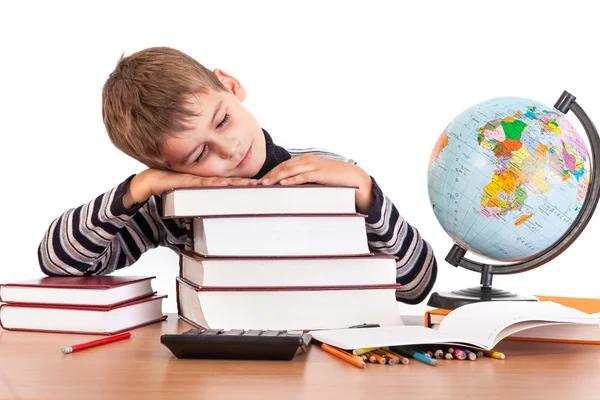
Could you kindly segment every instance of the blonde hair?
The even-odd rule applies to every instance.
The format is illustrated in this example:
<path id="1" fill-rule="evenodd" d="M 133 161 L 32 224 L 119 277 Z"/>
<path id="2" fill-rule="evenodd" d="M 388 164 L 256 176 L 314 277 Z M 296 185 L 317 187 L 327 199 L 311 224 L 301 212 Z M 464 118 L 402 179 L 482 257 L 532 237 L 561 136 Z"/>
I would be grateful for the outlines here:
<path id="1" fill-rule="evenodd" d="M 128 155 L 150 167 L 163 169 L 167 166 L 161 155 L 161 148 L 165 134 L 172 135 L 187 129 L 186 120 L 196 115 L 185 106 L 186 97 L 198 93 L 206 93 L 210 90 L 227 90 L 213 73 L 187 54 L 169 47 L 155 47 L 139 51 L 127 57 L 121 56 L 114 71 L 110 75 L 102 89 L 102 117 L 110 139 L 115 146 Z"/>

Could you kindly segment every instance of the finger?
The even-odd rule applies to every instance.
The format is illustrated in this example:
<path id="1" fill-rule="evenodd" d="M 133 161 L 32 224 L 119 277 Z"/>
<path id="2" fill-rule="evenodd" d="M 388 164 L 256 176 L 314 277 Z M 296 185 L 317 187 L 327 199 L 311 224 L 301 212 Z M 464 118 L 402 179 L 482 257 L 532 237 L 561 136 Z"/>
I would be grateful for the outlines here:
<path id="1" fill-rule="evenodd" d="M 302 156 L 299 157 L 293 158 L 282 163 L 278 165 L 268 172 L 260 179 L 259 178 L 259 183 L 272 180 L 274 176 L 275 176 L 283 170 L 297 165 L 305 164 L 307 159 Z"/>
<path id="2" fill-rule="evenodd" d="M 289 166 L 280 170 L 276 172 L 270 177 L 265 180 L 262 181 L 263 184 L 274 184 L 278 183 L 282 180 L 290 178 L 314 170 L 315 166 L 309 163 L 307 164 L 298 164 Z"/>
<path id="3" fill-rule="evenodd" d="M 303 173 L 284 179 L 279 182 L 282 185 L 298 185 L 308 183 L 316 183 L 318 180 L 317 174 L 313 171 L 309 171 L 304 173 Z"/>
<path id="4" fill-rule="evenodd" d="M 248 182 L 248 179 L 244 178 L 226 178 L 227 181 L 232 184 L 244 184 Z"/>
<path id="5" fill-rule="evenodd" d="M 250 185 L 252 180 L 251 179 L 243 178 L 235 178 L 229 180 L 229 183 L 234 186 L 245 186 Z"/>
<path id="6" fill-rule="evenodd" d="M 201 186 L 227 186 L 230 184 L 229 183 L 226 179 L 217 177 L 212 177 L 214 178 L 201 178 L 200 183 L 201 181 Z"/>

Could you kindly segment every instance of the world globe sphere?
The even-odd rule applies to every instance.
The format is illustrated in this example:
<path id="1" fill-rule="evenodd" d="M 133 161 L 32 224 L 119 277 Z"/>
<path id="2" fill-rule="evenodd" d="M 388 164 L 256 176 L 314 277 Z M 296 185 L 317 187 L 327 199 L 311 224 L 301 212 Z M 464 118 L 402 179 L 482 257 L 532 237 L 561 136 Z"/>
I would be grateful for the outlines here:
<path id="1" fill-rule="evenodd" d="M 590 183 L 590 159 L 585 142 L 560 111 L 536 101 L 519 97 L 502 97 L 485 101 L 468 108 L 451 121 L 438 138 L 431 155 L 428 171 L 428 190 L 431 206 L 439 223 L 456 244 L 467 250 L 498 261 L 520 261 L 532 258 L 554 245 L 572 225 L 583 206 Z"/>

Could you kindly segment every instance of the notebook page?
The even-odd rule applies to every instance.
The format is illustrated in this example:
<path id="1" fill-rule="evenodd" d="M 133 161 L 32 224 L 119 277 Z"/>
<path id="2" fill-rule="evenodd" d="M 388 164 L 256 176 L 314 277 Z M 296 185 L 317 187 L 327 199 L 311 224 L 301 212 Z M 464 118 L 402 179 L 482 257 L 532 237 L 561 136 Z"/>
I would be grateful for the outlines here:
<path id="1" fill-rule="evenodd" d="M 467 341 L 480 343 L 488 348 L 492 348 L 505 337 L 517 331 L 543 325 L 549 322 L 558 323 L 568 323 L 599 324 L 599 318 L 553 302 L 534 302 L 492 301 L 475 303 L 460 307 L 448 314 L 440 324 L 439 331 L 444 334 L 462 338 Z M 505 329 L 514 325 L 516 329 Z M 516 325 L 525 321 L 529 323 Z"/>
<path id="2" fill-rule="evenodd" d="M 408 326 L 397 326 L 374 328 L 343 329 L 311 331 L 312 339 L 340 348 L 348 350 L 363 348 L 391 346 L 412 345 L 442 343 L 458 343 L 463 342 L 463 338 L 443 334 L 435 330 L 421 326 Z M 480 346 L 476 343 L 471 343 L 475 348 Z"/>

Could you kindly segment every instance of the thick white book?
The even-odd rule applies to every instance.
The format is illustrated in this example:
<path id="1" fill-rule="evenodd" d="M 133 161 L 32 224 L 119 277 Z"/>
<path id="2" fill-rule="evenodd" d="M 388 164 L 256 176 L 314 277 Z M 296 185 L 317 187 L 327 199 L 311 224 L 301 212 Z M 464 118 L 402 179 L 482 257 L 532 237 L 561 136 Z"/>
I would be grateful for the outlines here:
<path id="1" fill-rule="evenodd" d="M 578 310 L 552 302 L 494 301 L 469 304 L 458 308 L 449 313 L 441 323 L 438 330 L 419 326 L 403 326 L 357 329 L 337 329 L 312 332 L 314 339 L 342 349 L 352 349 L 376 347 L 431 344 L 447 344 L 462 345 L 489 350 L 494 348 L 504 338 L 530 329 L 547 330 L 581 327 L 595 328 L 600 334 L 600 314 L 587 314 Z"/>
<path id="2" fill-rule="evenodd" d="M 370 254 L 362 256 L 281 257 L 255 257 L 251 258 L 237 257 L 204 257 L 189 251 L 182 251 L 180 258 L 180 277 L 200 287 L 226 287 L 265 286 L 269 287 L 286 286 L 346 286 L 392 284 L 396 284 L 396 263 L 397 257 L 383 254 Z"/>
<path id="3" fill-rule="evenodd" d="M 370 255 L 363 214 L 353 214 L 307 215 L 271 215 L 265 216 L 247 215 L 220 217 L 196 218 L 192 219 L 193 249 L 196 253 L 208 257 L 222 257 L 307 256 Z"/>
<path id="4" fill-rule="evenodd" d="M 198 287 L 181 278 L 177 278 L 177 289 L 178 311 L 181 318 L 198 327 L 225 329 L 301 330 L 326 329 L 347 327 L 365 323 L 376 323 L 386 327 L 402 323 L 394 292 L 401 287 L 397 284 L 344 287 L 271 287 L 217 288 Z"/>
<path id="5" fill-rule="evenodd" d="M 355 187 L 335 186 L 326 186 L 313 184 L 284 186 L 280 185 L 266 186 L 262 185 L 252 186 L 227 186 L 177 189 L 166 192 L 162 195 L 162 216 L 167 217 L 182 217 L 228 215 L 261 214 L 314 214 L 351 213 L 355 212 Z"/>

